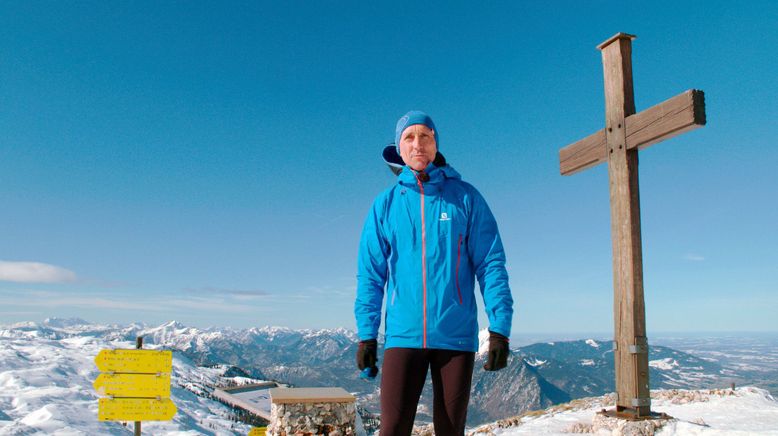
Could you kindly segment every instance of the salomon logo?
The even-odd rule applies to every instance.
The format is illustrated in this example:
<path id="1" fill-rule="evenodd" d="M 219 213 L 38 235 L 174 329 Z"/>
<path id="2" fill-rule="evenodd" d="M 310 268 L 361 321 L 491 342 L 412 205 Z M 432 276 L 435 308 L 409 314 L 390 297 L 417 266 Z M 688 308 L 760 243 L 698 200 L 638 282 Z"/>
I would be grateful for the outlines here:
<path id="1" fill-rule="evenodd" d="M 442 212 L 439 220 L 442 221 L 448 221 L 452 219 L 450 218 L 449 218 L 446 212 Z"/>

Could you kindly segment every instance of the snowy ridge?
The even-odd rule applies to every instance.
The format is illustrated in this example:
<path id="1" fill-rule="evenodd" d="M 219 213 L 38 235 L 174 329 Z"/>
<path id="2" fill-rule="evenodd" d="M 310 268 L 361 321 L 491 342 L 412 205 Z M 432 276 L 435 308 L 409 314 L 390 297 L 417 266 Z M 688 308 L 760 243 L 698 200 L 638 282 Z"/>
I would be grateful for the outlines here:
<path id="1" fill-rule="evenodd" d="M 525 359 L 525 362 L 529 365 L 534 367 L 538 367 L 543 365 L 548 361 L 544 360 L 540 360 L 536 358 L 532 358 L 534 359 Z"/>

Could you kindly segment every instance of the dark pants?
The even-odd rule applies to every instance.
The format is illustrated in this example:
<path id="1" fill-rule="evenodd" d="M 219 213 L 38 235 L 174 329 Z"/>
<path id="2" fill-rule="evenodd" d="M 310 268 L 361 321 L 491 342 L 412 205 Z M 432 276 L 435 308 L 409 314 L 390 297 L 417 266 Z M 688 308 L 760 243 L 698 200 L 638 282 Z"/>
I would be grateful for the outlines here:
<path id="1" fill-rule="evenodd" d="M 411 434 L 418 402 L 425 383 L 428 368 L 431 368 L 434 400 L 433 415 L 435 434 L 441 436 L 451 436 L 464 435 L 474 362 L 475 353 L 460 351 L 433 349 L 390 348 L 385 350 L 382 368 L 381 393 L 381 417 L 380 432 L 381 436 L 405 436 Z"/>

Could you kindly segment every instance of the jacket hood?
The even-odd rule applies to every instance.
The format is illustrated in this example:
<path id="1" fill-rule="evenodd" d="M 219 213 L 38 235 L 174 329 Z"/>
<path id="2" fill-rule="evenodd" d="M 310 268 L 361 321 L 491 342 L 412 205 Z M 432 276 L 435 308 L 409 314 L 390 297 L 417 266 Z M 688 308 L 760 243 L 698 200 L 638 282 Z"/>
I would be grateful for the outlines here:
<path id="1" fill-rule="evenodd" d="M 401 183 L 416 184 L 415 172 L 405 165 L 401 157 L 397 152 L 395 144 L 389 144 L 384 149 L 382 153 L 382 158 L 392 172 L 399 177 Z M 430 181 L 434 182 L 438 179 L 446 178 L 461 179 L 461 175 L 447 163 L 445 157 L 438 151 L 434 161 L 428 165 L 426 172 L 430 177 Z"/>

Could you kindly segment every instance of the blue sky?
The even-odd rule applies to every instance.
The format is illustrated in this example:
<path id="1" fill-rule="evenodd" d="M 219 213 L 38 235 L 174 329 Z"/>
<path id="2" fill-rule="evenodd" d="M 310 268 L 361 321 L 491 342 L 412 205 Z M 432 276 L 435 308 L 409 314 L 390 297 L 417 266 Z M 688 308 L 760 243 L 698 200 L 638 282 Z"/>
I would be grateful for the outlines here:
<path id="1" fill-rule="evenodd" d="M 596 45 L 618 32 L 632 33 L 635 98 L 638 112 L 691 88 L 705 90 L 708 126 L 640 151 L 640 173 L 644 269 L 648 331 L 776 331 L 778 307 L 778 149 L 778 82 L 778 5 L 774 2 L 579 2 L 443 2 L 425 5 L 408 2 L 213 2 L 3 2 L 0 13 L 0 323 L 74 316 L 97 322 L 161 322 L 173 319 L 195 326 L 288 326 L 296 328 L 355 327 L 352 314 L 358 237 L 372 198 L 395 181 L 380 159 L 381 147 L 393 138 L 395 120 L 412 108 L 431 113 L 440 132 L 440 149 L 455 168 L 485 196 L 497 218 L 506 249 L 515 305 L 514 333 L 612 331 L 612 281 L 607 169 L 603 165 L 569 177 L 559 176 L 558 149 L 604 127 L 604 105 L 601 59 Z"/>

